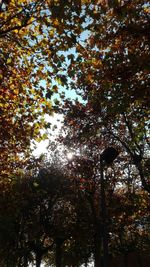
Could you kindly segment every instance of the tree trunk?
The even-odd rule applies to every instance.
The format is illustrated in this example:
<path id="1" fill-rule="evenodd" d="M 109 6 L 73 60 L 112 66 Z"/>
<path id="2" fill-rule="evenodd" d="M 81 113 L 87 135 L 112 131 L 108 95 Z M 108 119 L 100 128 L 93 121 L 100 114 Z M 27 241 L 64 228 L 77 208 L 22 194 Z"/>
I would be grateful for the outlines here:
<path id="1" fill-rule="evenodd" d="M 28 259 L 27 255 L 24 255 L 23 266 L 23 267 L 27 267 L 28 265 Z"/>
<path id="2" fill-rule="evenodd" d="M 124 256 L 124 267 L 128 267 L 128 253 L 125 253 Z"/>
<path id="3" fill-rule="evenodd" d="M 37 253 L 36 256 L 36 267 L 40 267 L 41 265 L 42 257 L 41 253 Z"/>
<path id="4" fill-rule="evenodd" d="M 141 255 L 139 254 L 137 254 L 137 262 L 139 267 L 143 267 L 142 258 L 141 260 Z"/>
<path id="5" fill-rule="evenodd" d="M 102 266 L 101 257 L 101 237 L 97 234 L 94 239 L 94 267 L 100 267 Z"/>
<path id="6" fill-rule="evenodd" d="M 88 267 L 88 259 L 86 259 L 84 265 L 86 267 Z"/>
<path id="7" fill-rule="evenodd" d="M 150 185 L 147 183 L 145 178 L 144 175 L 141 163 L 137 164 L 139 163 L 135 164 L 137 168 L 138 169 L 142 184 L 144 190 L 148 192 L 149 194 L 150 192 Z"/>
<path id="8" fill-rule="evenodd" d="M 56 254 L 55 255 L 56 267 L 61 267 L 62 263 L 62 247 L 63 241 L 62 240 L 58 238 L 56 241 Z"/>

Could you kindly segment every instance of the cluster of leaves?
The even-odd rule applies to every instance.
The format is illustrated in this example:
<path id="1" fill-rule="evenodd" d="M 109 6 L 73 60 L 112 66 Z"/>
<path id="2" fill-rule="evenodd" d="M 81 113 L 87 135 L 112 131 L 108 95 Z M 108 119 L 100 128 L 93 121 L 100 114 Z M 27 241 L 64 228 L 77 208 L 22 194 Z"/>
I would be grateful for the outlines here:
<path id="1" fill-rule="evenodd" d="M 6 177 L 23 164 L 23 152 L 27 152 L 30 147 L 31 140 L 40 136 L 40 127 L 44 126 L 43 112 L 45 111 L 49 114 L 51 107 L 50 103 L 44 98 L 44 91 L 42 92 L 39 85 L 40 80 L 45 79 L 45 75 L 43 71 L 44 65 L 40 66 L 38 56 L 35 61 L 31 42 L 35 44 L 34 39 L 32 40 L 33 31 L 31 31 L 32 23 L 34 19 L 32 15 L 36 13 L 38 3 L 30 1 L 1 1 L 0 8 L 0 63 L 1 67 L 0 72 L 0 122 L 1 126 L 0 135 L 0 158 L 1 166 L 0 164 L 1 178 Z M 35 71 L 36 64 L 39 64 L 39 69 Z M 39 34 L 36 33 L 35 38 Z"/>

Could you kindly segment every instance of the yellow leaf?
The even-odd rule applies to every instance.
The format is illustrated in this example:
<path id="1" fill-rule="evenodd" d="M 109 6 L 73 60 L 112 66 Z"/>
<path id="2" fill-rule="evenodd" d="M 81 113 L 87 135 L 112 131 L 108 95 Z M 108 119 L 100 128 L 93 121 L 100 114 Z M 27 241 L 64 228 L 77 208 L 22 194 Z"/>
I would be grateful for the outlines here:
<path id="1" fill-rule="evenodd" d="M 28 23 L 32 23 L 35 19 L 34 17 L 31 17 L 28 22 Z"/>
<path id="2" fill-rule="evenodd" d="M 36 182 L 33 183 L 34 187 L 38 187 L 40 185 Z"/>
<path id="3" fill-rule="evenodd" d="M 10 58 L 7 59 L 7 64 L 11 63 L 12 61 L 12 59 Z"/>
<path id="4" fill-rule="evenodd" d="M 57 20 L 56 18 L 53 22 L 53 25 L 57 27 L 59 24 L 58 18 Z"/>
<path id="5" fill-rule="evenodd" d="M 50 30 L 49 32 L 49 36 L 52 37 L 54 36 L 54 30 Z"/>
<path id="6" fill-rule="evenodd" d="M 18 29 L 15 29 L 14 32 L 17 33 L 19 32 Z"/>

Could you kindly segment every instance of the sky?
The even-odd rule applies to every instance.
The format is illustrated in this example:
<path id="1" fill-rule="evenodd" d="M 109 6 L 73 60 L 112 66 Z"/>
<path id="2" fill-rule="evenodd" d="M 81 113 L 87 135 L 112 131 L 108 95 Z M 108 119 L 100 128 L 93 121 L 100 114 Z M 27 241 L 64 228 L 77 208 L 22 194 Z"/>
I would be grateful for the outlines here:
<path id="1" fill-rule="evenodd" d="M 51 128 L 52 129 L 48 130 L 49 137 L 52 142 L 56 137 L 57 135 L 58 137 L 58 134 L 62 126 L 63 122 L 63 115 L 58 114 L 54 113 L 53 115 L 49 116 L 50 115 L 45 115 L 45 117 L 46 121 L 51 123 Z M 36 144 L 36 148 L 34 149 L 32 154 L 36 157 L 38 157 L 42 154 L 45 154 L 47 151 L 47 147 L 49 143 L 49 139 L 46 139 L 46 140 L 39 142 L 34 143 Z M 57 128 L 54 130 L 52 130 L 54 125 L 57 125 Z M 30 146 L 33 148 L 33 145 Z"/>
<path id="2" fill-rule="evenodd" d="M 58 135 L 59 132 L 63 124 L 63 115 L 61 114 L 54 113 L 54 114 L 50 116 L 47 113 L 45 116 L 46 121 L 50 123 L 51 123 L 51 130 L 48 131 L 48 134 L 51 141 L 53 141 Z M 78 99 L 78 101 L 83 102 L 82 97 L 76 94 L 75 90 L 70 89 L 66 89 L 66 88 L 60 85 L 58 85 L 59 89 L 59 92 L 54 94 L 51 100 L 53 105 L 55 99 L 57 99 L 61 101 L 59 94 L 59 93 L 64 92 L 65 94 L 65 98 L 69 98 L 73 100 Z M 46 140 L 39 142 L 34 142 L 36 145 L 36 149 L 34 149 L 32 154 L 36 157 L 38 157 L 42 154 L 46 154 L 47 152 L 47 147 L 49 143 L 49 139 L 46 139 Z M 40 82 L 40 85 L 44 87 L 46 90 L 46 84 L 44 80 Z M 56 124 L 57 128 L 56 127 L 54 131 L 53 129 L 53 126 L 55 126 Z M 32 143 L 31 146 L 32 149 L 34 147 Z M 55 83 L 55 81 L 53 85 L 52 83 L 52 87 Z M 40 132 L 43 133 L 44 133 L 44 131 Z"/>

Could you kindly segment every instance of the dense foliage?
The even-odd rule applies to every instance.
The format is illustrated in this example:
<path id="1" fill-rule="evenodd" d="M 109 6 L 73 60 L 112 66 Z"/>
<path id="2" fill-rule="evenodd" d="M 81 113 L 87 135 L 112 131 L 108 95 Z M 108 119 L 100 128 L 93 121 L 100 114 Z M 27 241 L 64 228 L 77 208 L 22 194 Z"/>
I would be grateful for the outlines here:
<path id="1" fill-rule="evenodd" d="M 85 0 L 78 1 L 40 0 L 25 0 L 21 1 L 11 0 L 1 0 L 0 5 L 0 184 L 0 263 L 3 267 L 27 267 L 31 262 L 38 267 L 43 263 L 47 266 L 53 265 L 57 267 L 87 265 L 92 260 L 95 267 L 103 266 L 103 257 L 104 253 L 102 243 L 104 224 L 102 206 L 103 199 L 102 190 L 102 175 L 100 163 L 102 151 L 108 147 L 114 147 L 119 151 L 119 155 L 113 164 L 104 165 L 105 217 L 110 261 L 120 255 L 124 255 L 125 259 L 129 253 L 133 252 L 139 255 L 148 250 L 148 230 L 149 226 L 148 215 L 148 195 L 150 188 L 148 173 L 149 165 L 149 144 L 148 129 L 149 119 L 148 100 L 150 55 L 149 50 L 149 25 L 150 17 L 149 2 L 142 0 L 113 1 Z M 34 159 L 31 155 L 31 143 L 35 140 L 40 141 L 48 136 L 40 130 L 49 128 L 50 124 L 46 122 L 46 114 L 51 114 L 53 110 L 62 113 L 64 117 L 63 133 L 56 144 L 51 144 L 48 158 L 44 163 L 42 158 Z M 72 159 L 68 160 L 66 156 L 69 149 L 73 154 Z M 70 91 L 70 98 L 66 97 Z"/>
<path id="2" fill-rule="evenodd" d="M 63 266 L 79 266 L 92 260 L 95 260 L 95 266 L 100 266 L 103 253 L 101 249 L 101 243 L 102 231 L 101 227 L 102 221 L 100 206 L 101 201 L 99 180 L 92 168 L 87 168 L 87 161 L 76 159 L 65 166 L 62 173 L 56 166 L 52 166 L 47 163 L 46 168 L 42 168 L 32 177 L 27 174 L 23 177 L 16 177 L 12 185 L 8 187 L 5 183 L 1 183 L 0 212 L 0 261 L 3 266 L 22 266 L 27 267 L 32 262 L 36 267 L 40 267 L 41 263 L 51 266 L 53 264 L 58 267 Z M 105 186 L 107 203 L 107 222 L 109 237 L 109 254 L 112 259 L 118 255 L 122 255 L 126 256 L 132 252 L 137 253 L 142 256 L 143 252 L 148 250 L 148 230 L 149 226 L 148 217 L 148 195 L 137 186 L 121 187 L 116 187 L 114 180 L 118 181 L 117 173 L 109 175 Z M 97 261 L 100 256 L 100 262 Z"/>
<path id="3" fill-rule="evenodd" d="M 68 134 L 68 143 L 73 143 L 81 148 L 85 145 L 91 150 L 91 146 L 98 154 L 103 148 L 112 144 L 117 146 L 121 152 L 125 151 L 124 155 L 128 155 L 131 159 L 132 164 L 135 165 L 140 176 L 143 188 L 148 191 L 150 191 L 147 171 L 149 142 L 148 135 L 149 112 L 148 107 L 149 62 L 150 55 L 149 52 L 149 31 L 148 27 L 149 17 L 148 8 L 144 1 L 134 1 L 134 4 L 130 1 L 126 1 L 119 6 L 109 9 L 104 14 L 98 5 L 91 5 L 91 20 L 88 25 L 89 35 L 88 42 L 85 42 L 84 47 L 77 46 L 78 56 L 76 61 L 69 65 L 69 71 L 74 70 L 76 79 L 72 86 L 82 97 L 85 102 L 81 103 L 77 101 L 73 104 L 72 101 L 66 101 L 63 111 L 66 115 L 66 126 L 70 125 L 70 130 Z"/>

